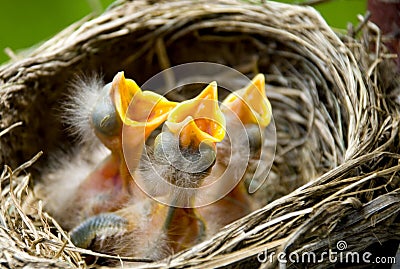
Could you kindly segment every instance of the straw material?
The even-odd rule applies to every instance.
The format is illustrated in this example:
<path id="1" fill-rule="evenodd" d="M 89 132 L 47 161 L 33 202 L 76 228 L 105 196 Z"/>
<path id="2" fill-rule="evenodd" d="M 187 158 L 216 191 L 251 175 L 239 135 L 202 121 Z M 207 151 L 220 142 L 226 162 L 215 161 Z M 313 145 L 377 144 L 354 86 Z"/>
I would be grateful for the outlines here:
<path id="1" fill-rule="evenodd" d="M 257 194 L 267 205 L 226 227 L 211 239 L 161 262 L 140 264 L 144 268 L 173 267 L 214 268 L 222 266 L 272 268 L 278 266 L 276 259 L 261 264 L 257 263 L 257 256 L 264 251 L 292 253 L 338 251 L 337 241 L 346 241 L 346 251 L 364 251 L 375 243 L 383 243 L 391 239 L 400 239 L 398 216 L 400 211 L 399 118 L 398 96 L 399 84 L 390 57 L 381 44 L 379 32 L 373 24 L 366 22 L 346 35 L 335 34 L 313 8 L 270 2 L 210 1 L 160 1 L 118 1 L 99 17 L 74 24 L 27 55 L 0 67 L 0 129 L 12 128 L 1 133 L 0 143 L 1 163 L 16 167 L 42 150 L 44 154 L 37 163 L 30 162 L 13 170 L 6 165 L 1 180 L 2 193 L 0 217 L 0 260 L 12 266 L 71 268 L 85 266 L 80 253 L 91 251 L 77 249 L 69 242 L 67 233 L 45 212 L 29 186 L 30 175 L 23 172 L 30 165 L 34 174 L 32 183 L 41 180 L 34 167 L 46 166 L 47 156 L 58 147 L 72 147 L 75 139 L 67 135 L 57 112 L 68 88 L 68 83 L 77 73 L 102 72 L 106 82 L 119 70 L 125 70 L 126 74 L 141 83 L 161 70 L 185 62 L 205 61 L 216 62 L 230 66 L 251 77 L 260 72 L 266 75 L 267 93 L 272 105 L 277 134 L 277 152 L 266 186 Z M 325 268 L 333 265 L 326 258 L 323 262 L 308 264 L 310 268 Z M 114 257 L 118 264 L 130 260 Z M 21 121 L 23 126 L 11 126 Z M 299 266 L 288 263 L 288 267 Z"/>

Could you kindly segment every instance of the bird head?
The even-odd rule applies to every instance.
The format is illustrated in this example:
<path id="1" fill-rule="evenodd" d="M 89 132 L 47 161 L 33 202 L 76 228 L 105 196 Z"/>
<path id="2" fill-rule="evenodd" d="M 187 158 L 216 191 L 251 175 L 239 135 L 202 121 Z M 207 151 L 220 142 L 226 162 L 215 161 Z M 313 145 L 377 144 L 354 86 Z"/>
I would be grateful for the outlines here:
<path id="1" fill-rule="evenodd" d="M 262 136 L 263 132 L 262 130 L 268 126 L 271 120 L 272 115 L 271 104 L 266 96 L 265 87 L 265 78 L 263 74 L 257 74 L 247 86 L 230 94 L 223 100 L 221 109 L 226 117 L 238 119 L 245 129 L 247 133 L 250 149 L 252 153 L 258 152 L 262 145 Z M 232 117 L 233 113 L 235 117 Z"/>
<path id="2" fill-rule="evenodd" d="M 93 128 L 96 135 L 105 146 L 112 150 L 117 147 L 120 143 L 120 135 L 122 127 L 122 122 L 118 114 L 114 103 L 111 95 L 112 85 L 113 84 L 109 83 L 103 87 L 103 89 L 99 93 L 98 97 L 92 109 L 90 116 L 90 122 Z"/>
<path id="3" fill-rule="evenodd" d="M 143 147 L 146 140 L 151 133 L 166 120 L 169 113 L 177 104 L 168 100 L 164 97 L 152 91 L 142 91 L 138 85 L 131 79 L 125 79 L 123 72 L 119 72 L 113 79 L 111 90 L 111 95 L 114 102 L 117 113 L 123 124 L 122 136 L 121 140 L 123 149 L 123 155 L 128 168 L 132 174 L 137 166 L 141 157 Z"/>
<path id="4" fill-rule="evenodd" d="M 154 144 L 154 152 L 155 158 L 162 162 L 167 163 L 179 170 L 189 174 L 203 173 L 209 169 L 215 161 L 216 155 L 216 143 L 221 142 L 225 135 L 225 118 L 219 107 L 216 82 L 212 82 L 195 98 L 181 102 L 175 108 L 171 110 L 165 123 L 166 130 L 158 135 Z"/>
<path id="5" fill-rule="evenodd" d="M 207 143 L 213 145 L 217 142 L 219 142 L 225 137 L 225 119 L 218 105 L 217 84 L 216 82 L 212 82 L 197 96 L 195 98 L 182 102 L 170 112 L 165 123 L 170 132 L 178 136 L 181 147 L 190 147 L 197 148 L 202 143 Z"/>
<path id="6" fill-rule="evenodd" d="M 151 91 L 142 91 L 135 81 L 130 79 L 126 79 L 123 72 L 120 72 L 115 75 L 112 82 L 106 85 L 101 92 L 99 97 L 93 109 L 91 120 L 96 134 L 103 143 L 105 145 L 112 150 L 121 148 L 121 141 L 122 127 L 126 127 L 127 133 L 132 134 L 129 138 L 139 143 L 144 142 L 151 132 L 164 122 L 167 117 L 169 111 L 176 106 L 176 102 L 170 102 L 165 98 Z"/>
<path id="7" fill-rule="evenodd" d="M 256 124 L 262 127 L 268 126 L 271 120 L 272 113 L 271 112 L 271 104 L 266 96 L 265 89 L 265 78 L 263 74 L 257 74 L 253 79 L 247 86 L 228 95 L 223 102 L 222 110 L 225 114 L 229 110 L 235 113 L 239 118 L 243 124 Z"/>

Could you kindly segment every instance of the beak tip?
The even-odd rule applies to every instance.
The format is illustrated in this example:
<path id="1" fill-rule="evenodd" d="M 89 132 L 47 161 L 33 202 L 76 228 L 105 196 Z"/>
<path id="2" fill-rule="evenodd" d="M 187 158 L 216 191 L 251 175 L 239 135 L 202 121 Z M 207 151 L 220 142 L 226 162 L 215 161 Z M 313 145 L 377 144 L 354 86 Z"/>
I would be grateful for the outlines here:
<path id="1" fill-rule="evenodd" d="M 118 83 L 125 79 L 124 72 L 125 71 L 121 71 L 117 73 L 114 77 L 113 82 Z"/>
<path id="2" fill-rule="evenodd" d="M 261 73 L 258 73 L 254 78 L 254 79 L 252 80 L 257 81 L 265 82 L 265 75 Z"/>

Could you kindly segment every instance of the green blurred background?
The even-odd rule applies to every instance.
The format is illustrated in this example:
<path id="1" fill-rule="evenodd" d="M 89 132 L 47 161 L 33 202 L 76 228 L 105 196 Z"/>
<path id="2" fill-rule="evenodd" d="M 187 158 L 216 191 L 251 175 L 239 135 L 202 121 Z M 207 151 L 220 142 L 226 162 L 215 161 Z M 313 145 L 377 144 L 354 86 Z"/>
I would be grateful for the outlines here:
<path id="1" fill-rule="evenodd" d="M 4 53 L 4 49 L 8 47 L 17 52 L 22 49 L 30 47 L 38 43 L 46 40 L 66 27 L 76 21 L 93 12 L 97 13 L 101 12 L 114 1 L 112 0 L 16 0 L 0 0 L 0 64 L 6 61 L 10 58 Z M 316 7 L 321 13 L 329 24 L 334 28 L 345 29 L 348 22 L 357 23 L 356 14 L 365 14 L 366 4 L 366 0 L 334 0 L 320 4 Z M 302 1 L 286 0 L 281 0 L 282 2 L 291 3 L 297 3 Z"/>

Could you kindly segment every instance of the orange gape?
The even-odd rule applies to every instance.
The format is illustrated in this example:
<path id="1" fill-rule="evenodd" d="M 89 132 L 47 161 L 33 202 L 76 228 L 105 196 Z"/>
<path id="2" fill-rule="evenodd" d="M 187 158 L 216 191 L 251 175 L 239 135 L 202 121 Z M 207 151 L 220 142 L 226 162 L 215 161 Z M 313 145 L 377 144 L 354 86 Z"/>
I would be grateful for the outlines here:
<path id="1" fill-rule="evenodd" d="M 197 97 L 182 102 L 172 110 L 171 110 L 165 123 L 171 133 L 179 137 L 180 145 L 184 147 L 188 147 L 191 145 L 196 148 L 198 147 L 200 143 L 205 142 L 215 145 L 216 142 L 220 142 L 225 137 L 225 119 L 219 107 L 218 102 L 217 86 L 216 82 L 211 82 Z"/>

